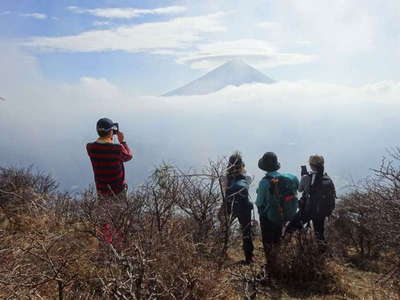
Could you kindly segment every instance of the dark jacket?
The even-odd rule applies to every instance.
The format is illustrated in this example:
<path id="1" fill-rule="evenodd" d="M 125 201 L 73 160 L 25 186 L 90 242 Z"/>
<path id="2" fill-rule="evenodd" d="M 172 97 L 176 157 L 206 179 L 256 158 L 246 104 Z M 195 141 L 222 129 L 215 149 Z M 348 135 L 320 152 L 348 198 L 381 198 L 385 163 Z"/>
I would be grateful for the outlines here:
<path id="1" fill-rule="evenodd" d="M 249 200 L 249 182 L 247 178 L 243 175 L 239 175 L 232 179 L 228 179 L 226 193 L 227 210 L 229 214 L 233 214 L 234 216 L 238 216 L 241 212 L 248 211 L 253 209 L 253 204 Z"/>
<path id="2" fill-rule="evenodd" d="M 308 217 L 314 218 L 321 217 L 330 216 L 335 206 L 336 193 L 334 184 L 330 177 L 324 172 L 322 176 L 318 182 L 316 178 L 317 174 L 314 172 L 312 172 L 308 175 L 304 175 L 301 180 L 299 188 L 299 192 L 303 192 L 303 214 Z"/>

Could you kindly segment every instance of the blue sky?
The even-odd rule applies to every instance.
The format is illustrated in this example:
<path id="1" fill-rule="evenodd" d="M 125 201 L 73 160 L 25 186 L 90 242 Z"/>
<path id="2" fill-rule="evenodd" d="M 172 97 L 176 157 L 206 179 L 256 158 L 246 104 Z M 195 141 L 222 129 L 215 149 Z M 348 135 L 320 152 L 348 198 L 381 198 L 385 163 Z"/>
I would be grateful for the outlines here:
<path id="1" fill-rule="evenodd" d="M 0 37 L 3 42 L 14 44 L 36 57 L 42 73 L 50 80 L 62 82 L 78 82 L 81 77 L 104 78 L 133 93 L 156 95 L 174 88 L 193 79 L 229 59 L 236 57 L 243 58 L 269 76 L 278 80 L 311 80 L 352 85 L 400 79 L 400 72 L 391 65 L 399 59 L 398 51 L 400 31 L 398 19 L 400 8 L 398 2 L 389 0 L 382 4 L 372 0 L 300 1 L 291 0 L 285 1 L 262 0 L 244 1 L 213 0 L 197 1 L 160 1 L 102 0 L 98 1 L 52 0 L 2 0 L 0 4 Z"/>

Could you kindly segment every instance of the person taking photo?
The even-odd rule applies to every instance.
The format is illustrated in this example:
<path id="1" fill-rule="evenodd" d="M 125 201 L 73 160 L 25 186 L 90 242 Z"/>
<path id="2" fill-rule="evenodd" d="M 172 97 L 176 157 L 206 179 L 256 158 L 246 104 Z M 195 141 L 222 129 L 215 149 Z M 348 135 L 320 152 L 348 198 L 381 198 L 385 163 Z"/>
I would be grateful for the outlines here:
<path id="1" fill-rule="evenodd" d="M 299 187 L 299 192 L 303 193 L 304 197 L 302 197 L 303 218 L 303 222 L 307 222 L 312 221 L 316 238 L 321 242 L 325 242 L 325 221 L 332 213 L 335 207 L 336 192 L 334 183 L 325 171 L 324 163 L 325 163 L 324 157 L 320 155 L 311 155 L 309 159 L 309 164 L 312 171 L 302 176 Z"/>
<path id="2" fill-rule="evenodd" d="M 125 176 L 125 172 L 124 163 L 132 159 L 133 155 L 124 138 L 124 134 L 118 128 L 118 124 L 107 118 L 99 119 L 96 127 L 98 136 L 97 141 L 87 144 L 86 148 L 92 164 L 97 193 L 99 197 L 121 196 L 126 195 L 127 187 Z M 117 144 L 113 142 L 113 135 L 116 135 L 119 143 Z"/>

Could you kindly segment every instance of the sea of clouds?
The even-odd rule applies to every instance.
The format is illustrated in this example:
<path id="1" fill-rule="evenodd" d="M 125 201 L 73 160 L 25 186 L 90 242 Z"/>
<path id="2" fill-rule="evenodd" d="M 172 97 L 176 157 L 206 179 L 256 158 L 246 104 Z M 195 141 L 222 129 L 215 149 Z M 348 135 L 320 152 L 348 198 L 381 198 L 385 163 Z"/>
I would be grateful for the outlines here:
<path id="1" fill-rule="evenodd" d="M 386 150 L 398 144 L 400 82 L 382 82 L 360 86 L 348 86 L 305 81 L 295 82 L 280 82 L 272 85 L 252 84 L 239 87 L 228 87 L 216 93 L 204 96 L 178 97 L 146 97 L 130 95 L 106 79 L 82 77 L 76 84 L 55 82 L 42 76 L 35 59 L 15 48 L 2 47 L 4 55 L 0 58 L 0 95 L 7 101 L 0 101 L 0 125 L 3 140 L 0 144 L 0 166 L 25 166 L 32 165 L 55 176 L 63 189 L 79 191 L 93 182 L 90 162 L 86 153 L 85 144 L 96 139 L 95 124 L 100 117 L 109 117 L 118 123 L 135 155 L 134 161 L 126 164 L 127 177 L 132 186 L 142 183 L 154 167 L 164 161 L 176 164 L 183 168 L 198 168 L 207 164 L 208 160 L 230 155 L 235 149 L 242 152 L 249 172 L 258 181 L 264 175 L 257 167 L 258 158 L 266 151 L 275 151 L 279 156 L 283 171 L 299 174 L 301 164 L 305 164 L 310 154 L 318 153 L 325 156 L 328 171 L 342 191 L 349 184 L 369 174 L 371 168 L 377 167 Z"/>

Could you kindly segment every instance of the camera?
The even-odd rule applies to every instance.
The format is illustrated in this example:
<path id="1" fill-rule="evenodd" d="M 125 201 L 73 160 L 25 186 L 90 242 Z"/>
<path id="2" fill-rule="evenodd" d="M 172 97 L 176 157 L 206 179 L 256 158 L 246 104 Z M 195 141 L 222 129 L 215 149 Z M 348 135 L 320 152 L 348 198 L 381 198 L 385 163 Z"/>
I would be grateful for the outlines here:
<path id="1" fill-rule="evenodd" d="M 113 125 L 113 129 L 112 129 L 113 131 L 113 135 L 117 135 L 119 131 L 119 124 L 118 123 L 114 123 Z"/>

